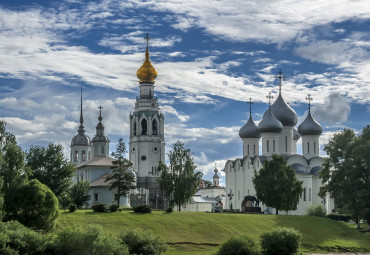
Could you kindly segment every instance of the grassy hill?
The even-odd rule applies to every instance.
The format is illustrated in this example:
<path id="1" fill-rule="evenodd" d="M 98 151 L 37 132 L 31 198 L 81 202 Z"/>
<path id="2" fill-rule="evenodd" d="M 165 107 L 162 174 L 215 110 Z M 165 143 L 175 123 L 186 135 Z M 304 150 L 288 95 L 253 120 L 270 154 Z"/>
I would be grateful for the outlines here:
<path id="1" fill-rule="evenodd" d="M 57 228 L 63 228 L 67 226 L 82 225 L 80 226 L 95 225 L 100 225 L 108 232 L 115 234 L 119 233 L 125 229 L 138 229 L 142 231 L 149 231 L 155 235 L 161 237 L 169 246 L 169 250 L 167 254 L 213 254 L 217 249 L 219 245 L 233 235 L 245 234 L 258 242 L 260 234 L 277 226 L 284 226 L 293 228 L 301 232 L 303 236 L 302 245 L 303 251 L 308 252 L 349 251 L 370 251 L 370 235 L 367 233 L 361 233 L 357 231 L 347 223 L 334 221 L 324 218 L 304 216 L 268 215 L 244 214 L 234 214 L 224 213 L 220 214 L 210 213 L 197 213 L 175 212 L 169 214 L 162 211 L 154 211 L 149 214 L 137 214 L 131 211 L 125 210 L 121 212 L 111 213 L 96 213 L 90 210 L 84 210 L 72 213 L 66 212 L 62 212 L 57 222 Z"/>

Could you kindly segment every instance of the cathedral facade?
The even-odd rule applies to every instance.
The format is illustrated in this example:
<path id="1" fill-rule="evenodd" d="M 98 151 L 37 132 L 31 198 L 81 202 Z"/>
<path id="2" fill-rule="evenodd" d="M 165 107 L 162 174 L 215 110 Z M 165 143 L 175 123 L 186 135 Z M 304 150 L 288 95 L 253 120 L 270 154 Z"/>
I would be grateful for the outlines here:
<path id="1" fill-rule="evenodd" d="M 239 130 L 239 135 L 243 142 L 243 158 L 239 158 L 227 161 L 224 168 L 225 174 L 226 191 L 228 195 L 225 209 L 231 209 L 242 210 L 242 203 L 245 196 L 257 196 L 252 181 L 255 169 L 258 172 L 263 166 L 264 161 L 272 158 L 272 154 L 284 155 L 287 162 L 296 172 L 296 177 L 303 182 L 303 192 L 300 198 L 297 210 L 287 212 L 288 214 L 299 215 L 305 215 L 308 208 L 313 205 L 323 204 L 329 214 L 334 208 L 333 201 L 328 194 L 324 199 L 317 195 L 322 184 L 319 174 L 324 162 L 323 158 L 319 156 L 319 139 L 322 132 L 322 127 L 313 117 L 310 110 L 310 103 L 312 98 L 308 95 L 309 107 L 308 115 L 305 120 L 296 128 L 298 117 L 296 113 L 284 100 L 281 93 L 281 89 L 283 76 L 279 73 L 279 94 L 275 102 L 270 106 L 270 100 L 274 98 L 269 93 L 269 106 L 260 122 L 257 126 L 252 117 L 251 110 L 251 106 L 249 119 L 245 125 Z M 297 154 L 297 143 L 300 138 L 302 141 L 302 155 Z M 273 213 L 275 209 L 260 205 L 265 213 Z M 262 147 L 260 151 L 260 143 Z M 252 103 L 250 100 L 250 107 Z"/>

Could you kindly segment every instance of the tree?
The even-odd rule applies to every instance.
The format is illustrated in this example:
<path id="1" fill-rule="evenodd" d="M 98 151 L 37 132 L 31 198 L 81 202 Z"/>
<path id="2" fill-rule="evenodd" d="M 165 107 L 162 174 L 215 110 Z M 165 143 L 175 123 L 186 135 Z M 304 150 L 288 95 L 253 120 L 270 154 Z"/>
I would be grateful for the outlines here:
<path id="1" fill-rule="evenodd" d="M 133 173 L 130 169 L 133 165 L 130 161 L 123 157 L 124 153 L 126 153 L 126 147 L 124 142 L 122 138 L 119 138 L 118 144 L 116 148 L 116 152 L 112 152 L 112 156 L 116 158 L 116 160 L 112 162 L 113 166 L 112 167 L 112 172 L 106 177 L 105 181 L 110 183 L 110 190 L 116 189 L 118 198 L 117 199 L 117 205 L 120 206 L 120 197 L 125 196 L 129 193 L 130 189 L 135 189 L 136 185 L 135 175 Z"/>
<path id="2" fill-rule="evenodd" d="M 300 195 L 303 191 L 302 182 L 297 179 L 294 171 L 291 166 L 289 166 L 283 156 L 273 155 L 271 160 L 266 160 L 262 169 L 258 172 L 255 170 L 253 179 L 252 179 L 256 192 L 257 198 L 263 202 L 266 206 L 276 208 L 276 215 L 280 209 L 285 211 L 292 210 L 296 210 L 299 200 Z"/>
<path id="3" fill-rule="evenodd" d="M 31 146 L 30 150 L 27 152 L 26 161 L 27 161 L 26 165 L 32 169 L 32 175 L 29 179 L 37 179 L 42 183 L 48 186 L 59 199 L 61 199 L 62 194 L 66 192 L 71 185 L 71 179 L 75 172 L 75 166 L 71 163 L 64 157 L 62 145 L 49 144 L 48 147 L 35 146 Z"/>
<path id="4" fill-rule="evenodd" d="M 212 182 L 208 180 L 204 180 L 204 184 L 205 188 L 210 187 L 214 184 Z"/>
<path id="5" fill-rule="evenodd" d="M 0 121 L 0 157 L 3 152 L 4 146 L 5 148 L 7 144 L 14 143 L 16 142 L 15 136 L 9 132 L 6 131 L 6 122 L 4 121 Z"/>
<path id="6" fill-rule="evenodd" d="M 17 187 L 13 193 L 8 195 L 7 200 L 7 205 L 6 209 L 7 211 L 6 220 L 17 220 L 26 226 L 37 229 L 49 230 L 53 228 L 56 220 L 59 214 L 59 208 L 58 201 L 54 194 L 48 187 L 37 180 L 32 180 Z"/>
<path id="7" fill-rule="evenodd" d="M 4 198 L 2 188 L 3 184 L 3 181 L 0 177 L 0 223 L 2 220 L 3 212 L 3 208 Z"/>
<path id="8" fill-rule="evenodd" d="M 160 190 L 167 196 L 168 202 L 170 207 L 177 205 L 179 211 L 181 210 L 181 206 L 187 203 L 196 192 L 197 190 L 199 181 L 201 180 L 202 174 L 201 172 L 196 172 L 193 160 L 193 155 L 190 149 L 186 149 L 184 145 L 181 141 L 177 141 L 173 146 L 173 149 L 167 154 L 171 164 L 167 167 L 164 163 L 160 162 L 158 168 L 161 173 L 160 179 L 158 179 Z"/>
<path id="9" fill-rule="evenodd" d="M 325 184 L 320 188 L 320 195 L 324 196 L 327 192 L 331 192 L 335 200 L 342 204 L 346 209 L 352 213 L 359 229 L 359 220 L 362 215 L 366 217 L 368 209 L 370 209 L 370 156 L 370 126 L 366 126 L 357 137 L 352 129 L 345 129 L 340 133 L 334 135 L 324 149 L 328 156 L 325 160 L 320 176 Z"/>
<path id="10" fill-rule="evenodd" d="M 79 209 L 82 209 L 82 206 L 87 205 L 88 205 L 88 200 L 89 202 L 91 196 L 89 195 L 88 194 L 89 189 L 90 187 L 90 183 L 87 181 L 79 181 L 71 187 L 71 190 L 70 195 L 71 199 L 76 205 Z"/>

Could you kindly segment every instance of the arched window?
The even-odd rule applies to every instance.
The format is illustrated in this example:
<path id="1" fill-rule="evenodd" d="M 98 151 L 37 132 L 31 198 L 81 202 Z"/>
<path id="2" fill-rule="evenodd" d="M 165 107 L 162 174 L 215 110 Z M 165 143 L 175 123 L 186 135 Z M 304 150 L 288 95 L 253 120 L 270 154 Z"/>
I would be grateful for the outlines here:
<path id="1" fill-rule="evenodd" d="M 86 153 L 84 149 L 82 152 L 82 162 L 85 162 L 86 158 Z"/>
<path id="2" fill-rule="evenodd" d="M 249 145 L 247 145 L 247 155 L 249 155 L 250 154 L 249 149 Z"/>
<path id="3" fill-rule="evenodd" d="M 153 135 L 157 135 L 157 121 L 154 119 L 152 123 L 152 127 Z"/>
<path id="4" fill-rule="evenodd" d="M 141 134 L 143 135 L 147 135 L 147 120 L 144 118 L 141 122 L 141 130 L 142 130 Z"/>
<path id="5" fill-rule="evenodd" d="M 136 122 L 134 119 L 133 130 L 133 135 L 136 136 L 137 131 Z"/>
<path id="6" fill-rule="evenodd" d="M 74 162 L 78 162 L 78 151 L 76 150 L 74 154 Z"/>

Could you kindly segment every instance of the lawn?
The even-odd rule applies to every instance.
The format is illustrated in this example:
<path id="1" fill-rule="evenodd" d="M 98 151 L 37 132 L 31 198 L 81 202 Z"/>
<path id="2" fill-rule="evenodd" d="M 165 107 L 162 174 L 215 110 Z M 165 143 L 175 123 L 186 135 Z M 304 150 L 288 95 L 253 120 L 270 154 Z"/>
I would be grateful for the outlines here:
<path id="1" fill-rule="evenodd" d="M 232 236 L 244 234 L 258 242 L 260 234 L 275 227 L 280 226 L 291 227 L 301 232 L 303 236 L 302 243 L 302 251 L 309 252 L 350 251 L 370 251 L 370 235 L 359 232 L 346 223 L 318 217 L 300 216 L 246 214 L 214 213 L 198 213 L 178 212 L 168 213 L 161 211 L 154 211 L 149 214 L 137 214 L 128 209 L 121 212 L 109 213 L 96 213 L 90 210 L 83 210 L 72 213 L 63 211 L 57 221 L 57 228 L 63 228 L 67 226 L 78 225 L 84 226 L 91 225 L 98 225 L 103 226 L 104 230 L 113 234 L 118 234 L 125 229 L 138 229 L 142 231 L 149 231 L 154 235 L 159 236 L 168 244 L 169 248 L 168 254 L 214 254 L 220 244 Z"/>

